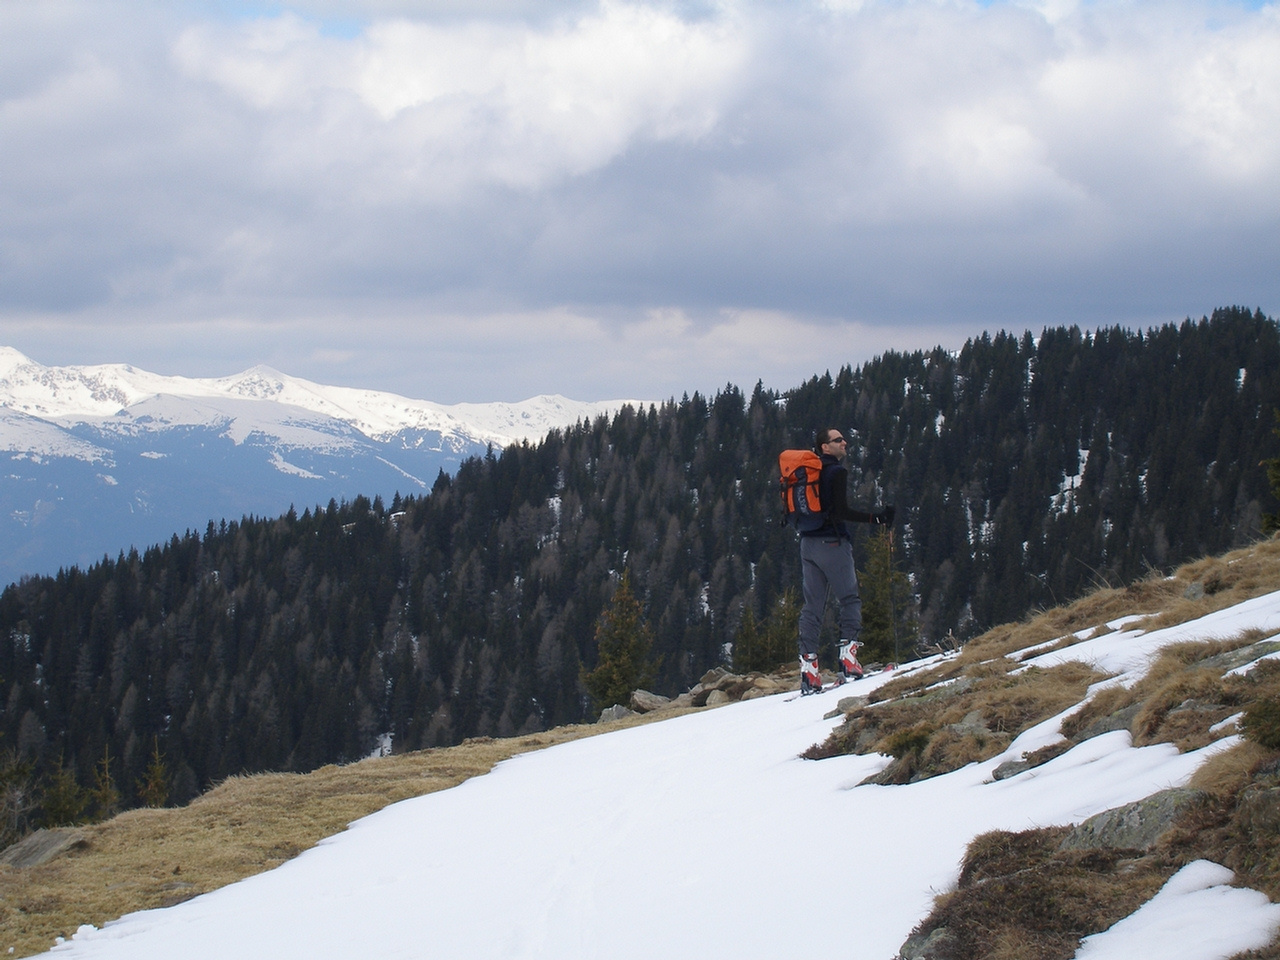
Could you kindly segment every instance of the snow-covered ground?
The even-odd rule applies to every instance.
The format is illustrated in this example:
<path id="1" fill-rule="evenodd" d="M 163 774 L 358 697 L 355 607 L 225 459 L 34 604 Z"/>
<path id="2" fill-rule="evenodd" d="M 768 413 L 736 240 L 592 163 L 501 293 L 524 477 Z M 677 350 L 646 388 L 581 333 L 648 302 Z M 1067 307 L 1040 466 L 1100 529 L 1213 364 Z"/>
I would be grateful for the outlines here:
<path id="1" fill-rule="evenodd" d="M 996 765 L 1058 738 L 1059 716 L 1024 733 L 1000 757 L 909 786 L 858 785 L 887 761 L 881 757 L 846 757 L 813 762 L 796 757 L 838 721 L 824 718 L 840 693 L 808 698 L 769 697 L 598 736 L 515 758 L 456 788 L 390 806 L 277 869 L 171 908 L 137 913 L 98 929 L 86 927 L 50 953 L 61 960 L 163 960 L 415 958 L 554 958 L 558 960 L 684 958 L 892 958 L 937 893 L 953 887 L 966 843 L 980 832 L 1071 823 L 1186 781 L 1207 756 L 1236 742 L 1234 733 L 1201 751 L 1180 756 L 1169 744 L 1135 749 L 1122 731 L 1090 739 L 1049 763 L 1004 781 L 990 779 Z M 1152 901 L 1108 931 L 1088 938 L 1077 955 L 1085 960 L 1214 960 L 1267 943 L 1280 926 L 1280 908 L 1255 891 L 1230 887 L 1231 871 L 1202 860 L 1181 870 Z M 1076 648 L 1079 654 L 1134 679 L 1161 646 L 1178 640 L 1230 636 L 1250 627 L 1280 633 L 1279 592 L 1179 627 L 1143 635 L 1124 629 Z M 883 673 L 851 688 L 860 694 L 891 678 Z"/>

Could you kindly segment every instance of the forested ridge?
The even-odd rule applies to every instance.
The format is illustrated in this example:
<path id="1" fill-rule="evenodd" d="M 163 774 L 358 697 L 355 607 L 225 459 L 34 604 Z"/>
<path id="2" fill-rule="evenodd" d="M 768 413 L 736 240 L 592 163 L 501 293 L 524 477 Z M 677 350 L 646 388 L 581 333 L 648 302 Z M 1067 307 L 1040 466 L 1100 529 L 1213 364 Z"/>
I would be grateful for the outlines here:
<path id="1" fill-rule="evenodd" d="M 960 638 L 1076 595 L 1102 580 L 1116 583 L 1257 539 L 1263 512 L 1274 509 L 1261 459 L 1276 456 L 1275 410 L 1280 401 L 1280 327 L 1261 313 L 1232 307 L 1202 319 L 1140 332 L 1067 328 L 975 338 L 958 351 L 891 353 L 778 394 L 759 385 L 748 395 L 735 386 L 587 423 L 468 462 L 424 496 L 344 503 L 214 524 L 147 550 L 11 585 L 0 594 L 0 676 L 6 696 L 1 746 L 28 782 L 96 784 L 108 772 L 125 806 L 144 801 L 159 770 L 170 802 L 182 802 L 228 774 L 266 770 L 306 770 L 367 755 L 386 732 L 398 750 L 455 743 L 468 736 L 523 733 L 588 718 L 581 673 L 595 664 L 594 628 L 624 570 L 643 605 L 654 640 L 657 692 L 676 694 L 726 658 L 745 611 L 762 621 L 799 578 L 795 534 L 779 525 L 775 456 L 784 447 L 809 446 L 817 426 L 835 426 L 850 434 L 851 504 L 898 507 L 894 562 L 909 576 L 910 610 L 901 627 L 931 641 L 953 631 Z"/>

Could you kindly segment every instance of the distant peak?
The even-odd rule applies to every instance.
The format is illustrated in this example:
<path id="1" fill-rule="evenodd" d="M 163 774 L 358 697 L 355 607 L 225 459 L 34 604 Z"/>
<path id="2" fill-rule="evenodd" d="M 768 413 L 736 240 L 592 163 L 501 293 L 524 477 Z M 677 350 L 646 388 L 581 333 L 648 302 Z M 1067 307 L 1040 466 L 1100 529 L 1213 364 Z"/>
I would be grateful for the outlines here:
<path id="1" fill-rule="evenodd" d="M 286 376 L 273 368 L 260 364 L 233 376 L 225 378 L 224 383 L 230 393 L 260 399 L 266 399 L 276 397 L 284 391 L 288 380 Z"/>
<path id="2" fill-rule="evenodd" d="M 18 367 L 35 365 L 31 359 L 16 349 L 8 346 L 0 346 L 0 375 L 5 375 Z"/>

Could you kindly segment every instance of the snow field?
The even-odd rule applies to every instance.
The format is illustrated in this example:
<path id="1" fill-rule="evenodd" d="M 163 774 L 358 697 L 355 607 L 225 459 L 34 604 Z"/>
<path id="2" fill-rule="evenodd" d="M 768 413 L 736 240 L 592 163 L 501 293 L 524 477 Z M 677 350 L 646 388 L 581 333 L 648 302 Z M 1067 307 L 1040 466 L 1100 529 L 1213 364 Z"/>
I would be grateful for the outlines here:
<path id="1" fill-rule="evenodd" d="M 133 914 L 101 929 L 85 928 L 49 954 L 63 960 L 163 960 L 413 958 L 724 958 L 755 960 L 803 953 L 807 958 L 889 960 L 931 906 L 933 895 L 953 887 L 966 843 L 980 832 L 1071 823 L 1187 781 L 1204 758 L 1237 742 L 1234 735 L 1182 756 L 1169 744 L 1135 748 L 1124 731 L 1092 738 L 1048 763 L 1005 781 L 990 780 L 995 765 L 1058 739 L 1059 716 L 1026 731 L 999 757 L 908 786 L 858 785 L 888 762 L 884 757 L 841 757 L 812 763 L 796 756 L 839 722 L 823 718 L 842 693 L 805 698 L 768 697 L 581 740 L 518 757 L 454 789 L 392 805 L 279 868 L 168 909 Z M 1224 886 L 1231 872 L 1203 861 L 1186 867 L 1148 904 L 1111 930 L 1089 938 L 1077 955 L 1084 960 L 1160 956 L 1169 960 L 1216 960 L 1269 941 L 1280 926 L 1280 908 L 1256 892 Z M 1122 631 L 1035 659 L 1045 664 L 1083 658 L 1135 679 L 1162 645 L 1187 639 L 1229 636 L 1247 628 L 1280 631 L 1279 592 L 1174 628 L 1142 636 Z M 881 673 L 848 688 L 861 695 L 892 677 Z"/>

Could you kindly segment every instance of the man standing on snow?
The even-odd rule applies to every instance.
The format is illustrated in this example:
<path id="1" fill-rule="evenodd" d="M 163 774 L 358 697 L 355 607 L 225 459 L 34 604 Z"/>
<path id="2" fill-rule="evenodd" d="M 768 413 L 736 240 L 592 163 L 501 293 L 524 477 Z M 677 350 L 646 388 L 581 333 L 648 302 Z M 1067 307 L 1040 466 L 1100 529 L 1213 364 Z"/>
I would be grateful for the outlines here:
<path id="1" fill-rule="evenodd" d="M 839 682 L 862 678 L 862 669 L 857 659 L 858 638 L 861 628 L 861 603 L 850 534 L 845 523 L 852 522 L 891 525 L 896 514 L 892 505 L 875 514 L 850 509 L 847 502 L 847 470 L 841 463 L 846 454 L 848 442 L 838 429 L 822 429 L 816 434 L 814 450 L 822 461 L 818 492 L 823 516 L 823 524 L 815 530 L 801 533 L 800 546 L 804 603 L 799 618 L 799 644 L 802 694 L 816 693 L 823 688 L 818 666 L 819 636 L 828 590 L 832 592 L 837 603 L 841 638 L 838 661 Z"/>

